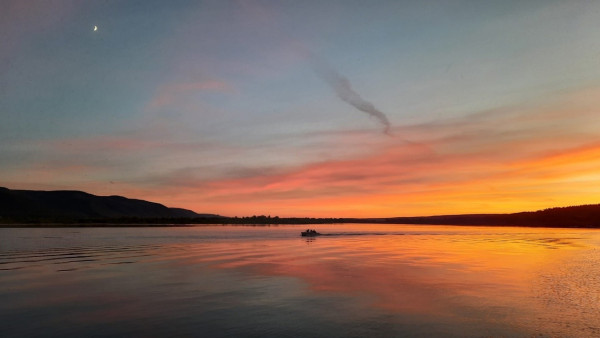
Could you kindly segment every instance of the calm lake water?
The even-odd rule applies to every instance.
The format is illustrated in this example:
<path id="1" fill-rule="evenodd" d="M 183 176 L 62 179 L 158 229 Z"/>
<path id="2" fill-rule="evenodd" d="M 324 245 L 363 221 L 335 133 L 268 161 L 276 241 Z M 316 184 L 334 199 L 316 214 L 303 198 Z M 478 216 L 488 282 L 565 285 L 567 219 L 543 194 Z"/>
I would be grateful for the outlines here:
<path id="1" fill-rule="evenodd" d="M 108 336 L 164 337 L 170 336 L 217 337 L 432 337 L 600 337 L 600 230 L 390 225 L 313 225 L 326 236 L 308 239 L 298 236 L 306 226 L 208 226 L 165 228 L 90 228 L 0 229 L 0 336 L 73 337 Z"/>

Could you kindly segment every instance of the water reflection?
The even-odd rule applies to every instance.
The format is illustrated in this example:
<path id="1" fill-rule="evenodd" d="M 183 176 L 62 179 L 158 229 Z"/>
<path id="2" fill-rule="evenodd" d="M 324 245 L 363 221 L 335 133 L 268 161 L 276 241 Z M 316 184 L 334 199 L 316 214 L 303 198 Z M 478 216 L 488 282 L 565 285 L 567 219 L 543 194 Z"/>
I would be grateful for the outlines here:
<path id="1" fill-rule="evenodd" d="M 286 226 L 272 228 L 214 227 L 163 229 L 88 229 L 67 233 L 68 229 L 47 229 L 31 236 L 22 231 L 4 232 L 0 254 L 0 296 L 6 300 L 0 307 L 0 314 L 12 324 L 2 329 L 7 335 L 26 334 L 45 329 L 55 335 L 77 336 L 95 329 L 99 335 L 190 334 L 210 331 L 212 336 L 266 335 L 381 336 L 532 336 L 592 336 L 600 334 L 600 273 L 596 268 L 600 262 L 600 233 L 588 230 L 525 229 L 509 228 L 377 226 L 373 225 L 324 226 L 319 237 L 300 237 L 298 227 Z M 37 321 L 35 325 L 24 327 L 17 325 L 24 318 Z M 33 241 L 17 244 L 9 241 L 11 237 Z M 159 317 L 160 323 L 148 328 Z"/>

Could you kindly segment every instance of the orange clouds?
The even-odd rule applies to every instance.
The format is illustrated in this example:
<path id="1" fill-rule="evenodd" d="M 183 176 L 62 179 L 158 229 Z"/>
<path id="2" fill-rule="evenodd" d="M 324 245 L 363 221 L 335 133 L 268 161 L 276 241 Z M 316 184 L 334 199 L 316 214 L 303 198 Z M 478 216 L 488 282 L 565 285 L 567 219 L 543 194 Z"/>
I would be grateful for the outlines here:
<path id="1" fill-rule="evenodd" d="M 351 131 L 326 134 L 313 133 L 284 136 L 278 141 L 235 145 L 200 140 L 199 136 L 159 129 L 55 142 L 41 146 L 45 155 L 25 170 L 4 175 L 14 182 L 22 182 L 21 188 L 30 188 L 35 175 L 63 184 L 77 181 L 77 188 L 98 194 L 117 194 L 159 202 L 168 205 L 231 216 L 261 214 L 286 216 L 339 217 L 382 217 L 471 213 L 510 212 L 600 202 L 600 138 L 596 135 L 600 125 L 595 108 L 600 105 L 600 88 L 559 97 L 547 103 L 501 109 L 462 117 L 394 128 L 391 137 L 367 131 Z M 222 90 L 228 88 L 223 83 L 178 84 L 165 93 L 206 89 Z M 106 185 L 108 181 L 122 182 L 117 185 Z"/>
<path id="2" fill-rule="evenodd" d="M 463 118 L 394 129 L 394 135 L 400 135 L 414 142 L 405 142 L 398 138 L 372 139 L 371 153 L 362 152 L 348 158 L 323 161 L 255 176 L 202 181 L 197 187 L 201 194 L 195 203 L 190 201 L 186 206 L 211 210 L 218 209 L 226 214 L 270 213 L 285 216 L 380 217 L 392 216 L 495 212 L 511 212 L 549 207 L 590 203 L 597 203 L 600 189 L 600 144 L 588 130 L 600 126 L 586 103 L 569 104 L 577 94 L 561 102 L 539 106 L 489 112 Z M 352 138 L 341 137 L 331 142 L 343 142 L 352 145 Z"/>

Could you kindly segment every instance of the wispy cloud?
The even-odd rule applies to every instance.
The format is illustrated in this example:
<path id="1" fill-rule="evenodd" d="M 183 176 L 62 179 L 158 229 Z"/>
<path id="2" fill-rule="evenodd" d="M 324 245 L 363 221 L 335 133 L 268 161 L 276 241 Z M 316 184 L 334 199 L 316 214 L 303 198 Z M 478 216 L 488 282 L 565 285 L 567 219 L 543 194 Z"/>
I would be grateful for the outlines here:
<path id="1" fill-rule="evenodd" d="M 390 132 L 391 125 L 386 115 L 375 107 L 372 103 L 365 100 L 353 89 L 349 80 L 337 71 L 323 59 L 313 54 L 309 54 L 308 58 L 313 69 L 335 92 L 338 97 L 342 100 L 360 111 L 365 113 L 374 118 L 384 127 L 383 132 L 388 135 Z"/>
<path id="2" fill-rule="evenodd" d="M 235 214 L 269 212 L 286 215 L 307 210 L 306 215 L 394 216 L 438 213 L 514 211 L 572 204 L 597 202 L 600 164 L 598 137 L 587 131 L 600 127 L 597 120 L 580 100 L 570 104 L 571 99 L 582 96 L 578 93 L 541 106 L 514 107 L 457 119 L 410 126 L 396 127 L 394 132 L 406 135 L 418 141 L 413 144 L 387 138 L 372 147 L 370 152 L 340 159 L 332 159 L 255 175 L 188 182 L 190 190 L 196 193 L 195 201 L 185 205 L 200 205 L 222 210 L 241 210 Z M 339 136 L 335 138 L 351 147 L 352 139 Z"/>
<path id="3" fill-rule="evenodd" d="M 600 179 L 600 138 L 596 135 L 600 124 L 594 109 L 600 102 L 600 89 L 596 88 L 561 96 L 543 104 L 531 104 L 481 112 L 477 114 L 413 125 L 397 126 L 391 131 L 415 141 L 411 143 L 392 137 L 381 137 L 365 130 L 317 134 L 281 135 L 278 144 L 232 145 L 209 142 L 188 134 L 182 135 L 174 131 L 147 130 L 37 144 L 38 156 L 31 155 L 19 172 L 13 168 L 1 175 L 8 182 L 21 182 L 31 189 L 45 178 L 69 188 L 68 183 L 76 182 L 78 187 L 94 193 L 121 194 L 189 208 L 202 212 L 213 212 L 229 215 L 274 214 L 288 216 L 388 216 L 467 212 L 505 212 L 573 204 L 598 202 Z M 264 152 L 291 153 L 301 157 L 299 161 L 269 162 Z M 285 142 L 285 137 L 299 137 L 316 141 L 292 146 Z M 323 156 L 342 150 L 338 156 Z M 106 184 L 118 177 L 118 184 Z"/>

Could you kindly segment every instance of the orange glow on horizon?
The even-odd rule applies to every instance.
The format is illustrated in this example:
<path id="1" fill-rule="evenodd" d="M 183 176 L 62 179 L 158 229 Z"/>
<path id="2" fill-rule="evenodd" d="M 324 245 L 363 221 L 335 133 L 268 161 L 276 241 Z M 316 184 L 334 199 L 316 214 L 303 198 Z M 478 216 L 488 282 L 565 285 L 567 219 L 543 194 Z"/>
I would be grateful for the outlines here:
<path id="1" fill-rule="evenodd" d="M 285 217 L 384 217 L 479 213 L 505 213 L 536 210 L 553 207 L 600 203 L 600 141 L 596 135 L 600 122 L 594 107 L 600 106 L 600 87 L 571 94 L 541 105 L 481 113 L 474 117 L 469 116 L 412 126 L 400 126 L 393 129 L 391 136 L 357 130 L 327 135 L 319 146 L 325 156 L 264 168 L 244 163 L 245 148 L 241 146 L 178 142 L 164 144 L 152 137 L 166 133 L 160 127 L 140 136 L 92 137 L 80 140 L 66 140 L 48 144 L 46 150 L 60 155 L 34 164 L 24 170 L 7 173 L 3 178 L 8 182 L 23 182 L 21 189 L 39 189 L 40 185 L 29 181 L 32 177 L 54 183 L 41 189 L 78 189 L 101 195 L 120 195 L 157 202 L 173 207 L 187 208 L 200 213 L 213 213 L 228 216 L 267 215 Z M 90 164 L 64 160 L 97 153 L 128 159 L 127 166 L 140 159 L 153 158 L 155 150 L 175 154 L 152 162 L 155 167 L 138 168 L 141 173 L 124 171 L 125 179 L 114 183 L 111 176 L 112 164 L 94 159 Z M 186 155 L 197 147 L 211 147 L 201 161 Z M 194 168 L 198 161 L 225 163 L 224 167 L 215 166 L 206 174 L 204 167 Z M 310 144 L 299 151 L 314 151 L 315 144 Z M 206 88 L 220 88 L 218 83 L 208 83 Z"/>
<path id="2" fill-rule="evenodd" d="M 366 177 L 362 181 L 377 187 L 365 192 L 359 191 L 335 196 L 336 183 L 343 187 L 344 181 L 336 181 L 328 187 L 330 193 L 319 193 L 319 187 L 308 190 L 319 177 L 342 175 L 348 167 L 370 167 L 374 173 L 388 172 L 394 169 L 382 160 L 386 155 L 357 160 L 326 163 L 310 166 L 280 177 L 268 177 L 255 182 L 244 180 L 235 180 L 214 182 L 212 192 L 216 195 L 237 191 L 238 198 L 228 197 L 227 203 L 221 203 L 220 199 L 211 202 L 204 199 L 201 204 L 195 204 L 192 196 L 179 196 L 173 205 L 183 205 L 198 211 L 211 210 L 226 215 L 246 216 L 264 214 L 283 216 L 314 217 L 378 217 L 415 216 L 470 213 L 502 213 L 535 210 L 551 207 L 599 203 L 600 175 L 600 145 L 593 145 L 541 157 L 505 163 L 496 163 L 493 167 L 474 160 L 468 166 L 450 162 L 441 167 L 435 164 L 421 169 L 429 176 L 427 183 L 399 184 L 380 182 L 378 178 Z M 436 178 L 442 171 L 453 174 L 456 179 L 447 181 Z M 290 191 L 300 192 L 300 196 L 287 199 L 285 194 Z M 307 196 L 302 196 L 302 186 L 307 187 Z M 464 175 L 464 170 L 474 175 Z M 480 169 L 486 174 L 478 175 Z M 382 174 L 387 180 L 391 176 Z M 463 158 L 456 161 L 464 163 Z"/>

